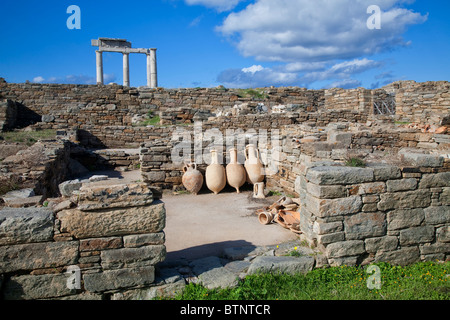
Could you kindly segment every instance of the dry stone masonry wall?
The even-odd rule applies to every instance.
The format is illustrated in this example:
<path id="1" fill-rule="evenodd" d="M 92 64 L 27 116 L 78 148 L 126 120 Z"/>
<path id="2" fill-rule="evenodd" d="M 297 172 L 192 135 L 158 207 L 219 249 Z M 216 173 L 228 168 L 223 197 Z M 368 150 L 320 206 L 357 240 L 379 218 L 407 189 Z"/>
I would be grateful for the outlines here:
<path id="1" fill-rule="evenodd" d="M 364 168 L 347 167 L 328 162 L 310 162 L 310 158 L 305 156 L 297 179 L 296 188 L 302 200 L 301 217 L 301 228 L 306 239 L 323 249 L 331 265 L 350 265 L 382 261 L 404 265 L 423 260 L 446 260 L 450 250 L 450 239 L 448 235 L 450 224 L 449 206 L 450 176 L 448 169 L 443 167 L 443 158 L 428 155 L 422 167 L 400 167 L 384 164 L 372 164 Z"/>
<path id="2" fill-rule="evenodd" d="M 154 200 L 151 192 L 145 184 L 131 184 L 105 187 L 87 184 L 70 198 L 49 207 L 16 209 L 6 208 L 0 211 L 0 274 L 2 274 L 2 294 L 4 299 L 85 299 L 94 300 L 107 298 L 118 292 L 138 290 L 144 288 L 149 289 L 155 285 L 155 264 L 164 260 L 166 252 L 164 241 L 165 213 L 164 204 L 160 201 Z"/>

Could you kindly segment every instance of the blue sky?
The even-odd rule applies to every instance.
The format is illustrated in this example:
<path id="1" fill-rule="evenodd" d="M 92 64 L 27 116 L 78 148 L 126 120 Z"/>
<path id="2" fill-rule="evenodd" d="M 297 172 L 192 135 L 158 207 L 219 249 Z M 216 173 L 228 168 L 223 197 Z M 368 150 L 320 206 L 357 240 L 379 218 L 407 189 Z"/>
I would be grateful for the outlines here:
<path id="1" fill-rule="evenodd" d="M 353 88 L 357 87 L 376 88 L 397 80 L 433 81 L 450 80 L 450 1 L 400 0 L 160 0 L 139 1 L 71 0 L 36 1 L 2 0 L 0 4 L 0 76 L 9 82 L 68 83 L 95 84 L 95 48 L 91 46 L 91 39 L 102 37 L 125 38 L 136 48 L 158 48 L 158 66 L 159 86 L 168 88 L 225 86 L 230 87 L 297 86 L 315 89 L 334 87 Z M 122 84 L 122 56 L 116 53 L 104 53 L 105 81 Z M 146 55 L 130 55 L 131 86 L 146 86 Z M 68 30 L 66 23 L 70 15 L 66 12 L 69 5 L 78 5 L 81 11 L 81 30 Z M 371 5 L 377 5 L 381 10 L 380 29 L 369 30 L 366 22 L 371 16 L 366 9 Z"/>

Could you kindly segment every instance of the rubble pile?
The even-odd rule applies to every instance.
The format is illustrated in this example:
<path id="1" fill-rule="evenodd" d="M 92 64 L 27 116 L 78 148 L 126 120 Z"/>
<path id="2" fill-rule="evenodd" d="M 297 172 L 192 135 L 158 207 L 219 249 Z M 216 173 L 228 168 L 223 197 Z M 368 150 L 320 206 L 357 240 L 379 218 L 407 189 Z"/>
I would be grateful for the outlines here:
<path id="1" fill-rule="evenodd" d="M 300 207 L 300 199 L 287 197 L 283 196 L 278 200 L 271 205 L 267 207 L 257 210 L 256 213 L 258 215 L 258 219 L 261 224 L 267 225 L 276 222 L 284 228 L 288 229 L 297 234 L 301 234 L 300 227 L 300 212 L 298 211 Z"/>

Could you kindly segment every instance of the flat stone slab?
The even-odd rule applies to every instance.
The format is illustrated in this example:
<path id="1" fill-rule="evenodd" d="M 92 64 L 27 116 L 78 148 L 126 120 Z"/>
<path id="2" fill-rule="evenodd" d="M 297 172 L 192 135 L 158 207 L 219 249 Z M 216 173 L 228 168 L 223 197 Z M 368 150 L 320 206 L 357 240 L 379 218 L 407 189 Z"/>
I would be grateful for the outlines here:
<path id="1" fill-rule="evenodd" d="M 53 236 L 53 227 L 54 217 L 51 210 L 46 208 L 20 208 L 15 209 L 9 208 L 0 209 L 0 245 L 34 242 L 38 242 L 51 241 Z"/>
<path id="2" fill-rule="evenodd" d="M 369 168 L 346 167 L 332 166 L 320 166 L 308 169 L 306 176 L 306 179 L 311 182 L 320 185 L 348 184 L 354 184 L 373 181 L 374 177 L 373 169 Z"/>
<path id="3" fill-rule="evenodd" d="M 135 183 L 131 184 L 123 184 L 102 186 L 93 185 L 95 186 L 86 185 L 80 188 L 78 194 L 72 198 L 72 202 L 77 202 L 77 209 L 83 211 L 88 211 L 118 208 L 126 208 L 151 205 L 153 201 L 153 193 L 145 183 Z"/>
<path id="4" fill-rule="evenodd" d="M 22 208 L 31 207 L 35 206 L 40 203 L 43 198 L 43 196 L 32 196 L 34 197 L 23 198 L 9 199 L 5 201 L 5 205 L 8 207 L 15 208 Z"/>
<path id="5" fill-rule="evenodd" d="M 108 179 L 108 176 L 106 175 L 95 175 L 89 178 L 89 182 L 94 182 L 103 181 Z"/>
<path id="6" fill-rule="evenodd" d="M 199 282 L 208 289 L 221 288 L 235 287 L 238 283 L 238 278 L 236 274 L 223 266 L 219 258 L 214 256 L 204 258 L 195 260 L 191 263 L 193 272 L 197 275 Z"/>
<path id="7" fill-rule="evenodd" d="M 315 260 L 313 257 L 309 256 L 294 257 L 284 256 L 276 257 L 278 256 L 259 256 L 254 259 L 251 264 L 248 270 L 248 274 L 277 272 L 293 274 L 300 273 L 304 273 L 308 272 L 312 270 L 314 266 Z"/>
<path id="8" fill-rule="evenodd" d="M 7 204 L 12 201 L 26 199 L 35 196 L 35 193 L 33 189 L 31 188 L 28 188 L 24 189 L 11 191 L 2 196 L 3 201 Z"/>
<path id="9" fill-rule="evenodd" d="M 412 164 L 416 166 L 425 167 L 441 167 L 443 164 L 444 159 L 442 156 L 425 154 L 415 153 L 403 153 L 403 157 L 405 161 L 409 161 Z"/>
<path id="10" fill-rule="evenodd" d="M 165 212 L 164 203 L 160 201 L 155 201 L 150 205 L 146 206 L 123 208 L 115 208 L 107 210 L 93 211 L 83 211 L 76 209 L 65 210 L 57 213 L 57 217 L 61 222 L 61 232 L 67 232 L 79 239 L 84 239 L 98 237 L 105 237 L 123 235 L 158 233 L 164 229 L 165 225 Z"/>

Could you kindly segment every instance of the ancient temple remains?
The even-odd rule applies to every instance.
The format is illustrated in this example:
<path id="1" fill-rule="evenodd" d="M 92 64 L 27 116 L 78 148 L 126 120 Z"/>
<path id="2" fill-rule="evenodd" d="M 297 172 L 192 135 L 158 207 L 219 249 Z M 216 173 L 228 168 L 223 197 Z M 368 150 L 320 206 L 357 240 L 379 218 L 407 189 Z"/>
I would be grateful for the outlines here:
<path id="1" fill-rule="evenodd" d="M 100 38 L 97 40 L 92 40 L 92 45 L 99 48 L 96 52 L 96 62 L 97 84 L 103 84 L 104 80 L 103 75 L 103 52 L 115 52 L 123 54 L 123 86 L 130 87 L 129 54 L 132 53 L 147 54 L 147 86 L 151 88 L 155 88 L 158 86 L 157 79 L 157 75 L 156 48 L 145 49 L 141 48 L 132 48 L 131 43 L 124 39 L 108 38 Z"/>

